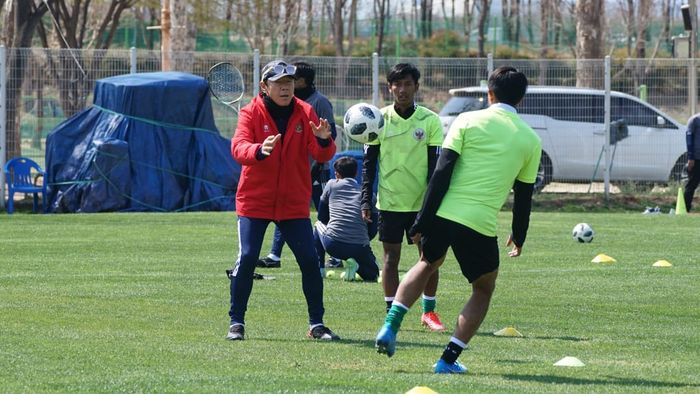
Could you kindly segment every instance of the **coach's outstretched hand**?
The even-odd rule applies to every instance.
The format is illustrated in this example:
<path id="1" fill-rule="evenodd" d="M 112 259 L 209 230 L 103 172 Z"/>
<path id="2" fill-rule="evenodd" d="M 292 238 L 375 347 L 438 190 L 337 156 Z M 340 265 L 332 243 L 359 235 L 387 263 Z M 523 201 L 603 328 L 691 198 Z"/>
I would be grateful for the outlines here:
<path id="1" fill-rule="evenodd" d="M 324 118 L 320 118 L 319 125 L 315 125 L 311 120 L 309 123 L 313 132 L 316 137 L 323 139 L 327 139 L 331 137 L 330 123 Z"/>
<path id="2" fill-rule="evenodd" d="M 266 156 L 270 155 L 273 149 L 280 139 L 281 138 L 281 134 L 277 134 L 273 136 L 268 136 L 264 141 L 261 148 L 261 153 Z"/>
<path id="3" fill-rule="evenodd" d="M 511 257 L 516 257 L 520 256 L 522 251 L 522 247 L 518 247 L 513 241 L 513 238 L 511 233 L 508 238 L 506 245 L 507 246 L 513 245 L 513 249 L 507 254 Z"/>

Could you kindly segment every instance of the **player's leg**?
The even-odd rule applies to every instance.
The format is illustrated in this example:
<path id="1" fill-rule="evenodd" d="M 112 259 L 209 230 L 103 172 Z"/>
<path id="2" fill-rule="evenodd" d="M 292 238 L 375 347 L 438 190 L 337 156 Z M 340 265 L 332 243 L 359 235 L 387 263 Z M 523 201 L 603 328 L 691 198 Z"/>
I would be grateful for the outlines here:
<path id="1" fill-rule="evenodd" d="M 378 225 L 379 240 L 382 242 L 384 255 L 383 256 L 382 281 L 387 311 L 389 310 L 394 299 L 399 283 L 399 277 L 398 268 L 401 254 L 401 250 L 404 234 L 404 229 L 401 212 L 384 211 L 380 211 L 379 216 L 379 227 Z"/>
<path id="2" fill-rule="evenodd" d="M 434 366 L 436 373 L 465 373 L 467 369 L 456 360 L 477 331 L 486 316 L 495 287 L 499 264 L 498 246 L 496 237 L 485 236 L 463 225 L 448 221 L 444 226 L 450 229 L 450 244 L 464 276 L 468 279 L 472 286 L 472 294 L 459 315 L 454 332 L 440 359 Z"/>
<path id="3" fill-rule="evenodd" d="M 358 245 L 354 245 L 353 255 L 358 264 L 358 268 L 357 272 L 364 281 L 376 282 L 379 274 L 379 270 L 375 256 L 371 249 L 370 245 Z"/>
<path id="4" fill-rule="evenodd" d="M 421 324 L 434 332 L 440 332 L 445 330 L 445 327 L 436 311 L 437 300 L 436 296 L 439 279 L 439 270 L 434 270 L 430 276 L 425 286 L 421 300 L 422 311 L 421 318 Z M 415 213 L 408 213 L 405 217 L 404 226 L 409 243 L 412 243 L 408 233 L 414 222 L 417 212 Z M 417 243 L 418 255 L 422 256 L 422 246 Z"/>
<path id="5" fill-rule="evenodd" d="M 253 274 L 260 251 L 266 229 L 270 220 L 260 219 L 255 219 L 244 217 L 238 217 L 238 226 L 239 254 L 235 265 L 229 274 L 230 282 L 230 308 L 229 312 L 230 322 L 230 329 L 227 338 L 232 340 L 243 339 L 243 333 L 242 328 L 245 322 L 245 313 L 247 308 L 247 304 L 253 287 Z M 237 328 L 233 326 L 241 326 Z"/>
<path id="6" fill-rule="evenodd" d="M 325 259 L 326 250 L 322 242 L 322 238 L 325 231 L 325 225 L 319 221 L 315 223 L 313 230 L 314 243 L 319 263 L 319 267 L 322 273 L 325 273 L 324 263 Z"/>
<path id="7" fill-rule="evenodd" d="M 408 272 L 399 286 L 395 299 L 386 317 L 385 322 L 377 335 L 375 344 L 379 353 L 384 353 L 391 357 L 395 350 L 396 335 L 403 319 L 408 310 L 421 295 L 428 280 L 435 270 L 443 263 L 449 244 L 449 238 L 441 232 L 430 237 L 424 237 L 422 241 L 423 253 L 420 259 Z"/>
<path id="8" fill-rule="evenodd" d="M 278 224 L 283 236 L 294 255 L 301 270 L 302 276 L 302 287 L 307 303 L 310 327 L 309 336 L 316 339 L 335 340 L 340 339 L 323 324 L 324 309 L 323 302 L 323 279 L 319 270 L 318 256 L 314 246 L 312 228 L 310 219 L 292 219 L 278 222 Z"/>

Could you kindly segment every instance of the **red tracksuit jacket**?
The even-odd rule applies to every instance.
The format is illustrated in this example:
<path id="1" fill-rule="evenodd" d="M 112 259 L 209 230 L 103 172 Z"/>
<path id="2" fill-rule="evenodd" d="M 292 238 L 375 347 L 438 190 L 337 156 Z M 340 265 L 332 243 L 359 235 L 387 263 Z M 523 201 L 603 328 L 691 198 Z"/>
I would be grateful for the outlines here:
<path id="1" fill-rule="evenodd" d="M 279 133 L 275 123 L 266 109 L 262 97 L 258 96 L 240 110 L 237 129 L 232 140 L 231 150 L 233 158 L 243 166 L 236 194 L 236 210 L 238 215 L 253 218 L 269 219 L 277 221 L 291 219 L 308 218 L 311 193 L 311 185 L 309 155 L 318 162 L 328 162 L 333 156 L 337 147 L 329 137 L 330 145 L 324 148 L 320 146 L 309 124 L 309 120 L 318 125 L 319 120 L 313 108 L 303 101 L 295 98 L 293 101 L 294 109 L 283 137 L 274 148 L 271 155 L 262 160 L 256 160 L 256 153 L 266 137 Z"/>

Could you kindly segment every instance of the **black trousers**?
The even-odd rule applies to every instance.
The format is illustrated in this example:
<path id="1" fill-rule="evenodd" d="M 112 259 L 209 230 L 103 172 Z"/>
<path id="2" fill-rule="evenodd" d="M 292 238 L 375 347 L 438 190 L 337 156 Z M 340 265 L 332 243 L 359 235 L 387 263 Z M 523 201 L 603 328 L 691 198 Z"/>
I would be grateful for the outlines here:
<path id="1" fill-rule="evenodd" d="M 692 170 L 688 174 L 688 180 L 685 186 L 684 193 L 684 197 L 686 208 L 690 212 L 694 193 L 700 182 L 700 160 L 696 160 L 696 162 Z"/>

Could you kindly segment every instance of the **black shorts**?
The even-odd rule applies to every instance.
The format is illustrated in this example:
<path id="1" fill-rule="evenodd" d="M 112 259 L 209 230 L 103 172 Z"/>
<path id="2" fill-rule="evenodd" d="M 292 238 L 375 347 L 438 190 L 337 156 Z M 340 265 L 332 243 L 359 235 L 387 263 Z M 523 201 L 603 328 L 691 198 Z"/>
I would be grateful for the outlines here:
<path id="1" fill-rule="evenodd" d="M 413 243 L 408 234 L 408 233 L 414 222 L 418 212 L 407 212 L 385 211 L 379 210 L 379 217 L 378 232 L 380 241 L 390 243 L 402 243 L 404 236 L 405 235 L 409 245 Z"/>
<path id="2" fill-rule="evenodd" d="M 447 250 L 450 246 L 460 266 L 462 273 L 471 283 L 483 275 L 497 270 L 499 266 L 499 251 L 496 237 L 485 236 L 466 226 L 437 216 L 433 225 L 434 231 L 421 239 L 423 255 L 428 262 L 433 262 L 439 259 L 447 253 Z"/>

